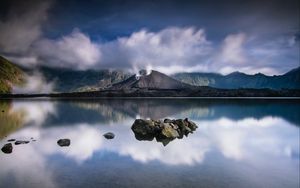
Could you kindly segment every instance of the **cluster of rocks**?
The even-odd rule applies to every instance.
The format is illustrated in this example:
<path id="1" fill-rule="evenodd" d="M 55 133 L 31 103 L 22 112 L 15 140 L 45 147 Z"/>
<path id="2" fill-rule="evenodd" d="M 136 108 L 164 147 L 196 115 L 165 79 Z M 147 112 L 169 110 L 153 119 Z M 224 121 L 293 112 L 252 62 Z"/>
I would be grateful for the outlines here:
<path id="1" fill-rule="evenodd" d="M 8 154 L 12 153 L 13 149 L 13 145 L 12 143 L 13 141 L 15 145 L 27 144 L 31 142 L 30 141 L 24 140 L 23 140 L 10 139 L 6 141 L 10 143 L 5 144 L 1 149 L 2 152 L 6 154 Z M 31 139 L 33 141 L 37 141 L 32 138 Z"/>
<path id="2" fill-rule="evenodd" d="M 193 133 L 197 128 L 197 125 L 193 122 L 186 118 L 184 119 L 176 119 L 170 120 L 172 119 L 156 120 L 152 120 L 136 119 L 131 128 L 134 133 L 137 140 L 147 140 L 152 141 L 155 137 L 158 142 L 162 142 L 164 146 L 168 144 L 171 141 L 177 138 L 179 139 L 183 138 L 183 135 L 187 137 L 189 133 Z"/>

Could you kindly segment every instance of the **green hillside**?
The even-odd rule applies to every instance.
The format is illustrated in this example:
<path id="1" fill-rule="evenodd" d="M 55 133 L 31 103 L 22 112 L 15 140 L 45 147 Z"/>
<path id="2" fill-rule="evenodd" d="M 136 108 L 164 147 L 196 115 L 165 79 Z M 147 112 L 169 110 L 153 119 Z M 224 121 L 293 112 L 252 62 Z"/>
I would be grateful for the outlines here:
<path id="1" fill-rule="evenodd" d="M 0 93 L 11 93 L 13 84 L 14 85 L 20 85 L 24 83 L 24 79 L 25 75 L 23 71 L 16 65 L 4 58 L 5 57 L 0 56 Z"/>

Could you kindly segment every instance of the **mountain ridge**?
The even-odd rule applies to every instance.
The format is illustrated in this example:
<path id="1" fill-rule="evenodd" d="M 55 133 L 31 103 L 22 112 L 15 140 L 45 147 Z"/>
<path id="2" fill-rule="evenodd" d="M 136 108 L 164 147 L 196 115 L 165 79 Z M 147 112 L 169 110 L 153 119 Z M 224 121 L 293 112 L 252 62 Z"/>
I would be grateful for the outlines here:
<path id="1" fill-rule="evenodd" d="M 197 72 L 191 73 L 180 73 L 174 74 L 171 76 L 182 82 L 197 86 L 207 86 L 225 89 L 251 88 L 257 89 L 261 89 L 266 88 L 279 90 L 282 89 L 300 89 L 300 66 L 282 75 L 269 76 L 259 73 L 252 75 L 247 74 L 239 72 L 234 72 L 227 75 L 223 75 L 215 73 L 201 73 Z"/>
<path id="2" fill-rule="evenodd" d="M 144 70 L 137 75 L 121 70 L 75 70 L 64 68 L 43 67 L 43 66 L 32 69 L 19 66 L 0 56 L 0 93 L 11 93 L 13 86 L 22 84 L 26 75 L 30 75 L 32 72 L 37 71 L 41 73 L 47 82 L 53 82 L 54 84 L 53 92 L 63 93 L 70 92 L 78 92 L 99 91 L 109 89 L 135 89 L 139 88 L 146 89 L 182 89 L 191 88 L 199 86 L 205 86 L 223 89 L 271 89 L 275 90 L 288 89 L 300 89 L 300 67 L 293 69 L 282 75 L 267 76 L 261 73 L 250 75 L 239 72 L 234 72 L 227 75 L 223 75 L 216 73 L 201 73 L 197 72 L 189 73 L 178 73 L 169 76 L 154 70 L 148 76 Z"/>
<path id="3" fill-rule="evenodd" d="M 175 79 L 157 71 L 153 70 L 152 70 L 150 74 L 134 75 L 129 78 L 128 79 L 113 85 L 113 86 L 109 88 L 114 90 L 121 89 L 172 89 L 184 89 L 191 88 L 194 86 L 184 83 L 183 83 Z"/>

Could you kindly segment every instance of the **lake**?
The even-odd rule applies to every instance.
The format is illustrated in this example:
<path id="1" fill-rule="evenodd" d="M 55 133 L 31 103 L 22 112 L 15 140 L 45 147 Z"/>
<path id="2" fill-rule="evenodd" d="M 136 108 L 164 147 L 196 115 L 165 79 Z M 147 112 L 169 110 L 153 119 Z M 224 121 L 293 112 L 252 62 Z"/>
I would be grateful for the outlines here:
<path id="1" fill-rule="evenodd" d="M 10 188 L 19 187 L 25 188 L 88 187 L 190 187 L 203 187 L 207 188 L 226 187 L 299 188 L 300 148 L 299 144 L 300 130 L 300 100 L 295 100 L 208 99 L 146 99 L 82 100 L 60 100 L 36 99 L 34 100 L 0 100 L 0 147 L 4 146 L 11 139 L 31 141 L 27 144 L 13 145 L 12 153 L 7 154 L 0 151 L 0 187 Z M 187 137 L 180 139 L 175 139 L 165 146 L 156 140 L 148 141 L 138 141 L 130 128 L 136 118 L 143 118 L 162 119 L 166 118 L 177 119 L 186 117 L 198 124 L 198 129 Z M 68 138 L 72 141 L 69 147 L 60 147 L 56 142 L 62 138 Z M 105 139 L 102 135 L 108 132 L 115 133 L 115 138 L 110 140 Z"/>

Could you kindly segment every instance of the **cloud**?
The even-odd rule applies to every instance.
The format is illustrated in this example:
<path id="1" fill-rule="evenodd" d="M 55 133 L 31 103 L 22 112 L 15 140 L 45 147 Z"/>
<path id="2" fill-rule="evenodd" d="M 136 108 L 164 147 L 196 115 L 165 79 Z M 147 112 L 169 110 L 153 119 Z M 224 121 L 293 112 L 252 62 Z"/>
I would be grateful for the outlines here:
<path id="1" fill-rule="evenodd" d="M 159 67 L 178 66 L 192 66 L 204 60 L 211 50 L 211 44 L 206 38 L 205 31 L 202 29 L 198 29 L 191 27 L 182 28 L 176 27 L 170 27 L 157 32 L 151 32 L 144 29 L 133 33 L 128 37 L 121 37 L 114 41 L 101 45 L 101 50 L 103 54 L 102 64 L 117 67 L 121 66 L 125 68 L 131 67 L 140 69 L 150 65 L 154 69 L 159 69 Z"/>
<path id="2" fill-rule="evenodd" d="M 16 94 L 20 93 L 21 94 L 32 93 L 36 94 L 37 93 L 49 93 L 53 90 L 54 86 L 54 82 L 47 82 L 41 73 L 37 72 L 34 72 L 34 73 L 30 75 L 26 75 L 25 79 L 26 81 L 24 85 L 18 86 L 14 86 L 13 89 L 12 93 Z"/>
<path id="3" fill-rule="evenodd" d="M 62 67 L 71 67 L 77 69 L 85 69 L 92 68 L 95 64 L 99 62 L 101 55 L 100 51 L 97 44 L 93 43 L 88 36 L 82 33 L 76 28 L 69 36 L 65 36 L 60 39 L 55 40 L 43 39 L 38 42 L 37 43 L 35 48 L 38 55 L 43 59 L 44 59 L 47 64 L 51 66 Z"/>
<path id="4" fill-rule="evenodd" d="M 72 21 L 64 17 L 59 24 L 63 25 L 63 29 L 58 28 L 56 21 L 62 15 L 67 14 L 69 10 L 65 10 L 64 14 L 55 14 L 59 9 L 54 9 L 51 15 L 47 12 L 54 4 L 52 0 L 41 1 L 37 0 L 30 0 L 26 1 L 9 1 L 3 5 L 10 5 L 7 10 L 0 17 L 0 26 L 1 30 L 0 41 L 0 54 L 23 66 L 32 67 L 43 65 L 76 69 L 102 69 L 106 68 L 119 69 L 129 69 L 135 72 L 140 69 L 150 68 L 170 74 L 178 72 L 215 72 L 226 74 L 236 71 L 242 71 L 250 74 L 260 72 L 267 74 L 283 74 L 291 69 L 299 66 L 299 30 L 294 19 L 298 9 L 291 9 L 290 5 L 275 3 L 275 7 L 281 7 L 281 12 L 271 8 L 271 18 L 262 13 L 265 9 L 260 10 L 256 5 L 247 6 L 247 10 L 255 10 L 255 16 L 242 16 L 231 15 L 231 11 L 222 16 L 235 17 L 229 20 L 233 23 L 230 27 L 220 31 L 220 23 L 212 21 L 218 17 L 199 16 L 203 13 L 195 8 L 194 3 L 189 4 L 190 8 L 189 13 L 184 13 L 186 27 L 179 27 L 173 22 L 163 23 L 167 20 L 159 21 L 159 30 L 153 31 L 151 22 L 147 24 L 147 28 L 142 29 L 139 24 L 133 24 L 132 29 L 128 30 L 128 19 L 121 23 L 119 16 L 114 16 L 110 23 L 105 20 L 105 25 L 101 25 L 101 15 L 93 14 L 95 20 L 86 20 L 85 26 L 78 19 L 78 11 L 72 12 Z M 198 21 L 205 18 L 214 23 L 207 30 L 211 32 L 207 34 Z M 60 36 L 63 32 L 73 30 L 70 34 L 66 34 L 60 38 L 47 38 L 47 36 Z M 170 20 L 177 19 L 178 13 L 184 14 L 179 10 Z M 257 27 L 247 28 L 249 24 L 255 22 Z M 200 15 L 196 18 L 194 14 L 188 15 L 195 10 Z M 98 30 L 95 24 L 99 24 L 103 27 Z M 57 2 L 56 7 L 62 6 L 61 2 Z M 117 31 L 113 19 L 117 20 Z M 92 39 L 105 39 L 100 42 Z M 106 35 L 113 35 L 107 40 Z M 133 19 L 141 19 L 139 15 Z M 128 12 L 123 10 L 121 15 Z M 47 22 L 49 15 L 51 22 Z M 83 32 L 76 28 L 82 28 Z M 159 10 L 163 7 L 159 5 Z"/>
<path id="5" fill-rule="evenodd" d="M 279 70 L 278 67 L 279 60 L 291 62 L 290 56 L 295 53 L 296 46 L 293 38 L 290 36 L 270 42 L 269 43 L 255 36 L 250 36 L 243 32 L 234 34 L 228 34 L 220 44 L 215 44 L 211 41 L 207 39 L 204 29 L 197 29 L 193 27 L 169 27 L 156 32 L 152 32 L 145 29 L 135 32 L 126 37 L 121 37 L 111 41 L 105 42 L 93 42 L 87 34 L 83 33 L 76 29 L 70 34 L 56 40 L 43 39 L 37 42 L 35 46 L 35 51 L 41 62 L 49 66 L 64 67 L 76 69 L 89 69 L 93 68 L 102 69 L 106 68 L 119 69 L 126 69 L 136 73 L 141 69 L 154 69 L 169 74 L 180 72 L 217 72 L 223 74 L 228 74 L 232 72 L 237 71 L 253 74 L 260 72 L 270 75 L 283 73 L 289 70 L 284 69 Z M 296 66 L 295 62 L 288 68 L 290 69 Z M 282 49 L 286 46 L 289 50 Z M 28 57 L 27 60 L 35 60 Z"/>
<path id="6" fill-rule="evenodd" d="M 246 40 L 246 35 L 243 33 L 239 33 L 237 34 L 233 34 L 229 35 L 225 38 L 223 43 L 222 46 L 219 59 L 217 59 L 223 63 L 230 64 L 241 64 L 246 62 L 245 51 L 244 53 L 243 45 L 245 44 Z"/>
<path id="7" fill-rule="evenodd" d="M 0 20 L 1 35 L 0 36 L 0 48 L 2 52 L 11 53 L 24 53 L 28 51 L 33 42 L 37 40 L 41 37 L 42 33 L 41 27 L 47 18 L 47 11 L 51 5 L 51 1 L 47 0 L 48 1 L 29 0 L 31 1 L 15 1 L 11 4 L 11 8 L 5 20 Z"/>

